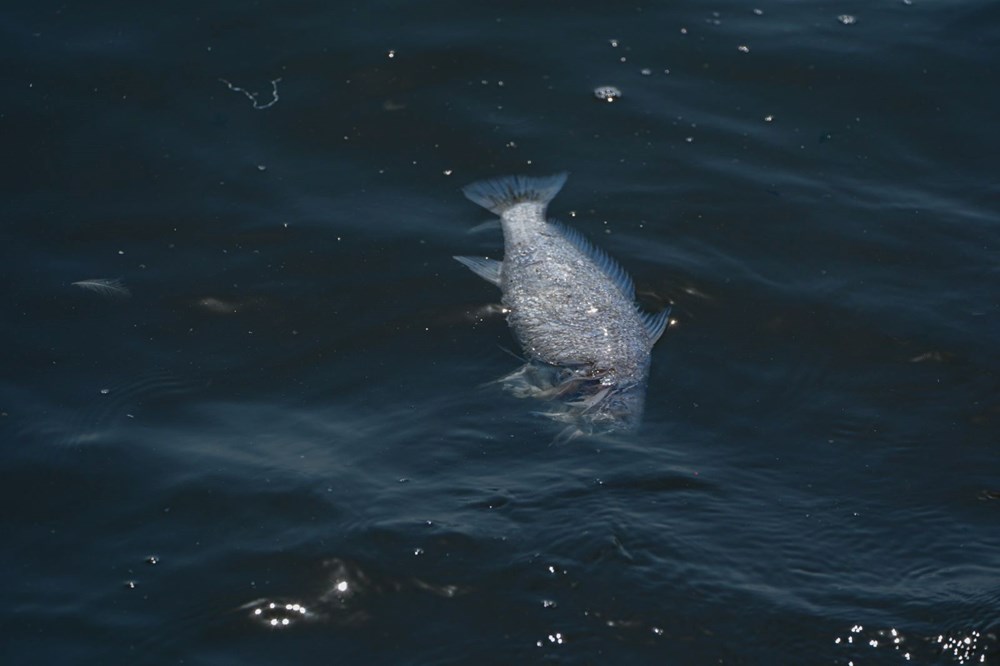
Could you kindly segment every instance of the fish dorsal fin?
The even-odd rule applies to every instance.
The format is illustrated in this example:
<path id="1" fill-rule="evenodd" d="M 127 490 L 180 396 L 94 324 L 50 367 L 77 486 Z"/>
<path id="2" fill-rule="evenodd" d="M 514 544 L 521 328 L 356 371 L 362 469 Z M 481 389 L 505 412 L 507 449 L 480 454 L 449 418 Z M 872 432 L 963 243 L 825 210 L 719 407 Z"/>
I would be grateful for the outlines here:
<path id="1" fill-rule="evenodd" d="M 636 296 L 633 282 L 627 271 L 603 250 L 596 246 L 579 232 L 556 220 L 549 220 L 549 224 L 558 229 L 562 236 L 585 255 L 607 275 L 627 298 L 631 300 Z"/>
<path id="2" fill-rule="evenodd" d="M 672 308 L 668 306 L 661 312 L 654 314 L 639 310 L 639 314 L 650 338 L 652 346 L 661 337 L 669 323 L 669 316 Z"/>
<path id="3" fill-rule="evenodd" d="M 500 216 L 508 209 L 520 203 L 536 203 L 544 206 L 555 197 L 567 179 L 568 173 L 560 173 L 545 177 L 509 176 L 475 182 L 463 188 L 463 192 L 468 199 Z"/>
<path id="4" fill-rule="evenodd" d="M 502 266 L 502 262 L 483 257 L 461 256 L 454 256 L 455 259 L 484 279 L 500 287 Z"/>

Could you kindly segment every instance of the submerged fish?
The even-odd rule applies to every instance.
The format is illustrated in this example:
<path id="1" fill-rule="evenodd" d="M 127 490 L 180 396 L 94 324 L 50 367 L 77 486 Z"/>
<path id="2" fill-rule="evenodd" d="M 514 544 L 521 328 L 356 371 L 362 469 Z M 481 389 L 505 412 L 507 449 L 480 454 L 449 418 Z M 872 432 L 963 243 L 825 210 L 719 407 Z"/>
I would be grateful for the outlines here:
<path id="1" fill-rule="evenodd" d="M 501 380 L 516 394 L 558 399 L 556 410 L 548 415 L 571 424 L 569 435 L 636 428 L 641 421 L 651 350 L 668 325 L 669 308 L 655 315 L 641 311 L 636 303 L 632 279 L 615 261 L 571 228 L 546 218 L 546 206 L 566 182 L 566 173 L 540 178 L 513 176 L 473 183 L 462 190 L 470 200 L 500 215 L 505 247 L 503 261 L 474 257 L 454 257 L 478 275 L 501 288 L 509 324 L 530 362 L 525 367 Z"/>

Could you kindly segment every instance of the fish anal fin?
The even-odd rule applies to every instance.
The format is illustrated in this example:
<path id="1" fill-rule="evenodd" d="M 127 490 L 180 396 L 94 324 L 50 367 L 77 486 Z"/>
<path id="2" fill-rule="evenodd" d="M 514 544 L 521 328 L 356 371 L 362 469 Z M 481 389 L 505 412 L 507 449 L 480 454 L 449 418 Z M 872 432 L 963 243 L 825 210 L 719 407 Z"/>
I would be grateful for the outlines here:
<path id="1" fill-rule="evenodd" d="M 502 266 L 502 262 L 484 257 L 460 256 L 453 256 L 456 260 L 471 270 L 477 275 L 497 286 L 500 286 Z"/>

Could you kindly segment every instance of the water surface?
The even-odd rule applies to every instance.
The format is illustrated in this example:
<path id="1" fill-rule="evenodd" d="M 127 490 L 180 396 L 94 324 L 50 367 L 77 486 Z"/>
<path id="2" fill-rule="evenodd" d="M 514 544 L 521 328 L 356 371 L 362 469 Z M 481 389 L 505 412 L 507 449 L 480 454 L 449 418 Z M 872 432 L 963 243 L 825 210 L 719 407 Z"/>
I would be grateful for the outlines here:
<path id="1" fill-rule="evenodd" d="M 914 2 L 880 3 L 550 4 L 372 3 L 345 8 L 317 4 L 25 5 L 0 18 L 9 60 L 0 123 L 4 133 L 4 371 L 0 383 L 5 519 L 4 651 L 10 663 L 833 663 L 991 663 L 1000 647 L 998 310 L 995 45 L 1000 42 L 997 8 L 986 2 Z M 516 368 L 516 346 L 502 318 L 489 313 L 497 292 L 451 259 L 452 254 L 498 255 L 499 233 L 467 231 L 486 219 L 459 191 L 483 176 L 572 172 L 550 212 L 594 240 L 631 271 L 646 309 L 672 304 L 677 322 L 654 349 L 644 428 L 634 435 L 553 442 L 559 428 L 490 382 Z M 109 298 L 71 283 L 92 278 L 121 279 L 131 297 Z M 604 84 L 623 91 L 610 105 L 591 93 Z"/>

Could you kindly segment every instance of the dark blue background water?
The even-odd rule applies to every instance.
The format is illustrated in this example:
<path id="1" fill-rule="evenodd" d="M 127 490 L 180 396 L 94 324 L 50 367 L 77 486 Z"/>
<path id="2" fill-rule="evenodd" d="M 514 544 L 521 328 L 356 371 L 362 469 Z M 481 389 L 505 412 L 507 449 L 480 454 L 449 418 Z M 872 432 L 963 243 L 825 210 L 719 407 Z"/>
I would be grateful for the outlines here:
<path id="1" fill-rule="evenodd" d="M 328 3 L 23 3 L 2 13 L 3 258 L 2 501 L 4 512 L 2 655 L 3 663 L 678 663 L 991 663 L 1000 649 L 1000 515 L 998 309 L 997 55 L 1000 14 L 990 2 L 700 3 L 412 3 L 396 1 L 343 7 Z M 646 308 L 673 303 L 676 322 L 654 351 L 645 425 L 637 435 L 551 444 L 559 428 L 489 382 L 517 367 L 504 319 L 482 314 L 498 293 L 451 259 L 452 254 L 498 254 L 499 234 L 466 232 L 487 218 L 458 189 L 478 177 L 573 172 L 551 211 L 589 236 L 631 270 Z M 131 298 L 105 297 L 71 283 L 92 278 L 121 279 Z M 596 85 L 618 85 L 623 97 L 611 105 L 592 98 Z"/>

